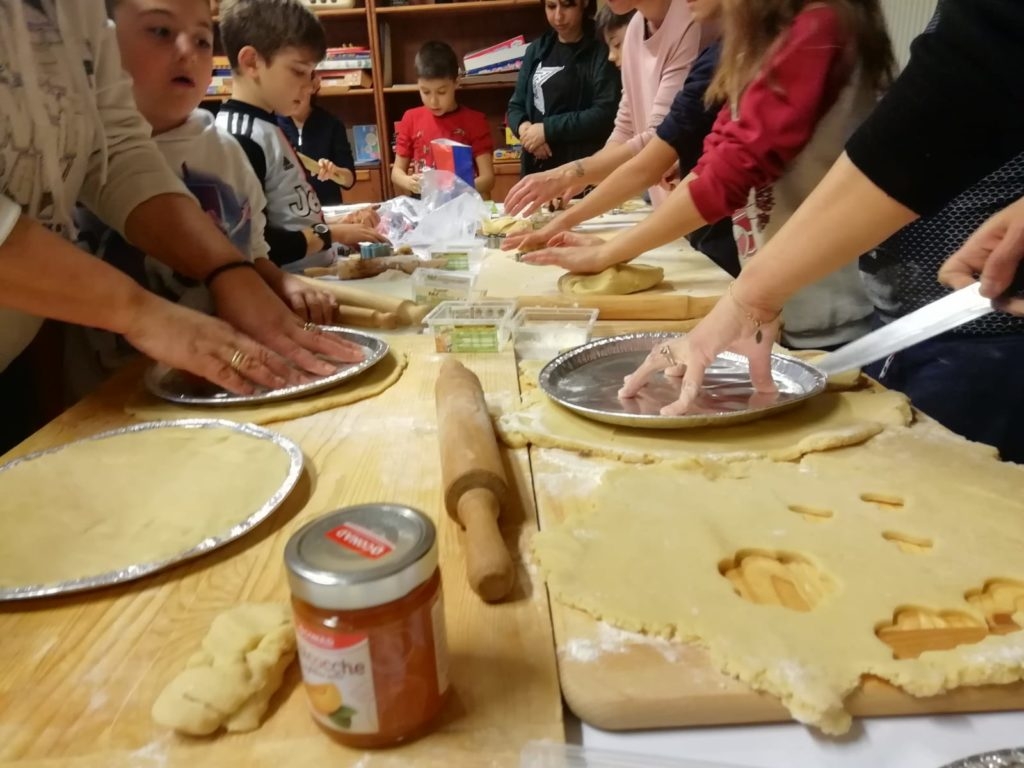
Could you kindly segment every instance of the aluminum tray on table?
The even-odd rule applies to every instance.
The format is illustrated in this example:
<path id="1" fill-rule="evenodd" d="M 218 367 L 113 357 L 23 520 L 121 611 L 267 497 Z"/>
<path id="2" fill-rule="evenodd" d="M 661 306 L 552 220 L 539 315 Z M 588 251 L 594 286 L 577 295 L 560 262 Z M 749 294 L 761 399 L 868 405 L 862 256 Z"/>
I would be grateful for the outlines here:
<path id="1" fill-rule="evenodd" d="M 320 326 L 321 331 L 360 345 L 364 352 L 364 360 L 358 363 L 342 365 L 337 372 L 310 382 L 272 390 L 264 389 L 250 395 L 237 395 L 192 374 L 157 363 L 148 368 L 143 378 L 146 388 L 155 396 L 174 403 L 203 406 L 231 406 L 257 404 L 295 398 L 330 389 L 363 373 L 381 360 L 389 352 L 389 345 L 384 341 L 370 334 L 346 328 L 331 326 Z"/>
<path id="2" fill-rule="evenodd" d="M 616 425 L 640 428 L 672 429 L 736 424 L 771 415 L 795 406 L 825 389 L 826 376 L 809 363 L 779 354 L 772 354 L 772 370 L 778 393 L 759 393 L 751 386 L 747 360 L 738 354 L 722 353 L 707 370 L 703 386 L 691 412 L 678 416 L 661 416 L 660 409 L 678 398 L 682 379 L 655 373 L 636 397 L 627 399 L 617 396 L 624 377 L 636 369 L 655 345 L 677 338 L 677 333 L 650 333 L 629 334 L 599 339 L 568 351 L 548 363 L 539 375 L 539 385 L 554 401 L 584 417 Z"/>

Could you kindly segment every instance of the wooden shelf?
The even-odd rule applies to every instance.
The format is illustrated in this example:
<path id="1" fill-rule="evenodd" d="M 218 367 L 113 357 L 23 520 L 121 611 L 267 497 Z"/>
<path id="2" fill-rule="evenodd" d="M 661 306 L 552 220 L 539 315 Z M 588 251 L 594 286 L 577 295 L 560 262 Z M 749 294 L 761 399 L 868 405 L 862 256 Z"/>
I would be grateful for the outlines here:
<path id="1" fill-rule="evenodd" d="M 372 96 L 374 92 L 372 87 L 368 88 L 358 87 L 348 88 L 336 86 L 334 87 L 322 87 L 316 96 L 321 97 L 335 97 L 368 96 Z"/>
<path id="2" fill-rule="evenodd" d="M 487 82 L 483 83 L 461 83 L 458 88 L 459 91 L 470 90 L 511 89 L 515 88 L 515 82 Z M 390 86 L 383 87 L 382 90 L 385 94 L 392 93 L 418 93 L 418 84 L 399 84 Z"/>
<path id="3" fill-rule="evenodd" d="M 336 8 L 316 7 L 312 8 L 313 12 L 320 18 L 328 18 L 361 17 L 366 15 L 367 9 L 364 5 L 364 7 L 346 8 Z M 219 14 L 212 17 L 214 23 L 219 23 Z"/>
<path id="4" fill-rule="evenodd" d="M 471 0 L 467 2 L 459 2 L 376 7 L 375 11 L 379 15 L 439 14 L 437 15 L 462 13 L 501 9 L 530 8 L 536 9 L 537 4 L 532 0 Z"/>
<path id="5" fill-rule="evenodd" d="M 372 96 L 374 92 L 372 88 L 355 88 L 333 87 L 321 88 L 318 93 L 318 97 L 339 97 L 362 96 Z M 218 94 L 216 95 L 208 95 L 204 97 L 203 101 L 224 101 L 230 98 L 230 94 Z"/>
<path id="6" fill-rule="evenodd" d="M 313 8 L 314 12 L 318 17 L 325 18 L 352 17 L 360 17 L 366 15 L 366 7 L 357 7 L 355 8 Z"/>

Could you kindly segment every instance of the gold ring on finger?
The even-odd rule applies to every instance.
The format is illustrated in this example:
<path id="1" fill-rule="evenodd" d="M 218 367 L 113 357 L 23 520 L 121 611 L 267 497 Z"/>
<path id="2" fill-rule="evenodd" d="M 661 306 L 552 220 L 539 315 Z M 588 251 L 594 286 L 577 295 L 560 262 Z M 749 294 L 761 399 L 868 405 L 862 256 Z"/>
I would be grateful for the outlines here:
<path id="1" fill-rule="evenodd" d="M 663 344 L 660 349 L 660 353 L 668 360 L 670 367 L 674 367 L 678 366 L 678 362 L 675 359 L 669 344 Z"/>
<path id="2" fill-rule="evenodd" d="M 230 360 L 230 366 L 233 370 L 238 371 L 243 367 L 247 358 L 247 355 L 239 349 L 235 349 Z"/>

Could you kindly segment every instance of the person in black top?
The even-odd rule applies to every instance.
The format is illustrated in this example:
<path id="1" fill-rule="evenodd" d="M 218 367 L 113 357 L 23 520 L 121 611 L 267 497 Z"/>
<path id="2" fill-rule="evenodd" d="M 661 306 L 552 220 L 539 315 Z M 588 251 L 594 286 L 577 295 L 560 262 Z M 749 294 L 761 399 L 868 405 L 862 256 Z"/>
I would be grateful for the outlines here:
<path id="1" fill-rule="evenodd" d="M 521 173 L 525 175 L 560 166 L 573 160 L 589 156 L 602 147 L 612 131 L 621 93 L 621 82 L 618 70 L 608 59 L 608 49 L 596 36 L 589 0 L 542 0 L 551 29 L 528 46 L 508 108 L 507 118 L 509 126 L 522 142 Z"/>
<path id="2" fill-rule="evenodd" d="M 345 127 L 341 120 L 315 103 L 319 82 L 316 89 L 305 98 L 297 113 L 291 116 L 278 116 L 278 123 L 295 150 L 321 163 L 321 173 L 315 174 L 306 169 L 308 179 L 323 206 L 342 205 L 342 189 L 351 189 L 355 181 L 353 153 L 347 136 Z M 341 171 L 344 184 L 340 185 L 328 178 L 334 171 Z"/>
<path id="3" fill-rule="evenodd" d="M 631 398 L 660 369 L 684 374 L 679 400 L 663 409 L 667 415 L 686 412 L 698 392 L 707 366 L 726 347 L 747 355 L 758 380 L 766 384 L 771 344 L 780 308 L 798 290 L 860 256 L 921 215 L 935 214 L 961 192 L 1024 151 L 1024 82 L 1019 75 L 1024 68 L 1024 4 L 1017 0 L 947 0 L 934 32 L 917 37 L 912 46 L 910 63 L 874 111 L 848 142 L 847 150 L 794 215 L 746 268 L 728 294 L 686 338 L 657 348 L 626 381 L 620 395 Z M 981 273 L 981 294 L 993 298 L 1006 290 L 1024 253 L 1024 223 L 1017 219 L 1024 207 L 1020 201 L 989 220 L 940 270 L 940 279 L 953 287 L 963 287 Z M 1024 315 L 1024 301 L 1006 307 Z"/>
<path id="4" fill-rule="evenodd" d="M 694 167 L 702 152 L 703 140 L 709 133 L 722 104 L 705 104 L 705 93 L 714 73 L 721 51 L 721 41 L 715 41 L 701 51 L 685 81 L 657 130 L 657 138 L 646 145 L 643 150 L 603 180 L 590 194 L 537 231 L 526 235 L 509 237 L 502 247 L 506 249 L 519 248 L 532 249 L 552 245 L 586 244 L 580 236 L 568 233 L 561 236 L 568 239 L 555 242 L 552 238 L 591 218 L 595 217 L 636 196 L 665 176 L 677 162 L 683 178 Z M 731 220 L 727 218 L 697 230 L 688 237 L 690 243 L 731 275 L 738 276 L 740 268 Z"/>

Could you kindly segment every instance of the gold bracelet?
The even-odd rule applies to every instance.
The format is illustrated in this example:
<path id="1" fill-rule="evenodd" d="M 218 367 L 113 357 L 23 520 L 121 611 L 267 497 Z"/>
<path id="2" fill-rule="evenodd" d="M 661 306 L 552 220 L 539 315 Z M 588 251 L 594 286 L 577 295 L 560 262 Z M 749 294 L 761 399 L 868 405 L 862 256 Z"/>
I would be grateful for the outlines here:
<path id="1" fill-rule="evenodd" d="M 761 327 L 764 323 L 770 323 L 777 319 L 781 314 L 781 310 L 777 311 L 774 316 L 765 321 L 760 320 L 747 310 L 739 300 L 735 296 L 733 292 L 733 287 L 734 283 L 730 283 L 727 289 L 727 293 L 737 307 L 744 316 L 753 323 L 755 332 L 755 342 L 760 344 L 763 338 Z"/>

